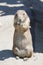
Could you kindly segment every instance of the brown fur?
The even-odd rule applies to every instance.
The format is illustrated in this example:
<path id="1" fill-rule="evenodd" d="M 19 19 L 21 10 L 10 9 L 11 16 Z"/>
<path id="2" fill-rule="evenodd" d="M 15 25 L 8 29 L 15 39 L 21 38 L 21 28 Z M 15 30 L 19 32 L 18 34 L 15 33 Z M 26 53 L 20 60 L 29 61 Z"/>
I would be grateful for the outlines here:
<path id="1" fill-rule="evenodd" d="M 24 57 L 22 58 L 27 57 L 31 57 L 33 52 L 32 39 L 31 33 L 30 30 L 30 19 L 27 14 L 24 10 L 18 10 L 15 15 L 14 20 L 14 24 L 15 30 L 13 40 L 13 53 L 18 56 L 20 57 Z"/>

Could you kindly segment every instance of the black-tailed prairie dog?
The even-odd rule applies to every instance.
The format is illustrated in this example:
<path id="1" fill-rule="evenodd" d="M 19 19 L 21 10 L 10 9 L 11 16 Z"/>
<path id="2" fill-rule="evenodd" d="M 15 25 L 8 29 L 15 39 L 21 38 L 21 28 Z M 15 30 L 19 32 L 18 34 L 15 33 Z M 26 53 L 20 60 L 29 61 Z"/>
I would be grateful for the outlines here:
<path id="1" fill-rule="evenodd" d="M 19 57 L 25 58 L 26 56 L 27 58 L 32 56 L 33 50 L 32 41 L 32 37 L 30 31 L 30 19 L 27 14 L 24 10 L 17 10 L 17 11 L 14 17 L 14 24 L 15 30 L 13 40 L 13 53 Z"/>

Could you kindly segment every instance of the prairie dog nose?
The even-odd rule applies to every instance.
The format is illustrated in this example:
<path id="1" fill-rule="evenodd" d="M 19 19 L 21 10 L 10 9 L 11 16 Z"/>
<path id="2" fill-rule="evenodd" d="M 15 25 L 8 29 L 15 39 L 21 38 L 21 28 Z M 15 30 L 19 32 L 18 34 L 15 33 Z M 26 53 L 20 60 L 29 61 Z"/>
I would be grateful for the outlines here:
<path id="1" fill-rule="evenodd" d="M 21 19 L 19 19 L 20 24 L 21 23 Z"/>
<path id="2" fill-rule="evenodd" d="M 21 19 L 18 19 L 20 20 L 16 23 L 19 25 L 21 24 Z"/>

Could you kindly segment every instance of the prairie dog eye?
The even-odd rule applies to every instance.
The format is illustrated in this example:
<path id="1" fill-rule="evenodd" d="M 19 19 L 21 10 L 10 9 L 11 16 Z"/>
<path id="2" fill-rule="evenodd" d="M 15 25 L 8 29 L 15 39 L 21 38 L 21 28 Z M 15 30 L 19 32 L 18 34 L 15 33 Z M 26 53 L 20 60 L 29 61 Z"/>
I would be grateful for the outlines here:
<path id="1" fill-rule="evenodd" d="M 19 15 L 15 14 L 15 18 L 19 17 L 17 16 Z"/>
<path id="2" fill-rule="evenodd" d="M 25 15 L 25 13 L 22 14 Z"/>

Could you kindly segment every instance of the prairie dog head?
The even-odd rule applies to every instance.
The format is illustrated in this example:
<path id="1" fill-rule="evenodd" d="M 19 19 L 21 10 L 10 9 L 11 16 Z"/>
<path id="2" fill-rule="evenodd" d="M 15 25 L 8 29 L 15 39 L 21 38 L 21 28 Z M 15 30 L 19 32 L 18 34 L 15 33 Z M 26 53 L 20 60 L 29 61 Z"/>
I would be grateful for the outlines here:
<path id="1" fill-rule="evenodd" d="M 29 27 L 30 29 L 30 19 L 27 14 L 24 10 L 18 10 L 15 15 L 14 18 L 14 26 L 16 31 L 20 31 L 24 32 L 28 30 Z"/>

